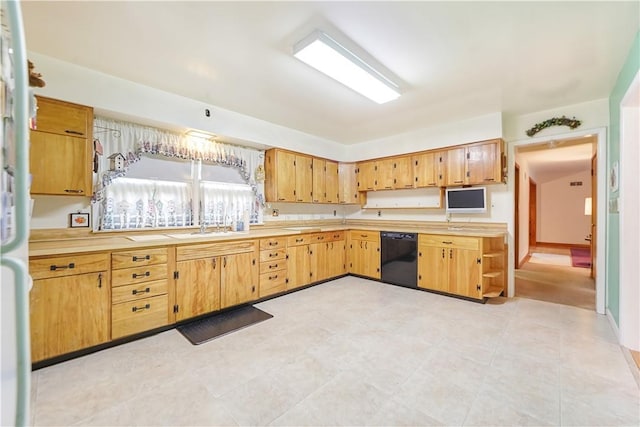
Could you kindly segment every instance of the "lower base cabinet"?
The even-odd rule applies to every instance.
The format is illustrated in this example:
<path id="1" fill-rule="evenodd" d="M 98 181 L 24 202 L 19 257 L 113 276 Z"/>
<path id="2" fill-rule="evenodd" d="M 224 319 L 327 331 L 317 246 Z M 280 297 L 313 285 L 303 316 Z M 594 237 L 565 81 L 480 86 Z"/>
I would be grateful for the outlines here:
<path id="1" fill-rule="evenodd" d="M 481 237 L 438 235 L 419 235 L 418 242 L 418 286 L 425 289 L 438 291 L 480 300 L 485 298 L 498 296 L 503 293 L 506 285 L 505 269 L 506 263 L 504 241 L 503 237 Z"/>
<path id="2" fill-rule="evenodd" d="M 349 233 L 349 273 L 377 279 L 381 279 L 380 264 L 380 233 L 371 231 L 361 230 L 351 230 Z"/>
<path id="3" fill-rule="evenodd" d="M 220 257 L 205 258 L 178 262 L 175 276 L 176 296 L 176 305 L 174 310 L 177 322 L 183 320 L 220 309 Z"/>
<path id="4" fill-rule="evenodd" d="M 111 304 L 108 271 L 108 254 L 86 255 L 43 258 L 30 260 L 30 273 L 34 279 L 33 286 L 30 292 L 30 320 L 31 356 L 32 362 L 36 362 L 104 343 L 110 340 L 110 308 Z"/>

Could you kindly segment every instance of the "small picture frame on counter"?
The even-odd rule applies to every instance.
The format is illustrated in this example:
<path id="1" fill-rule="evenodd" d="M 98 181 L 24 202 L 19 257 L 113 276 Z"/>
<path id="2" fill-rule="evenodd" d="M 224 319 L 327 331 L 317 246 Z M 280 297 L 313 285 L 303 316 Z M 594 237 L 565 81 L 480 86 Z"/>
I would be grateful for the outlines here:
<path id="1" fill-rule="evenodd" d="M 90 214 L 88 213 L 76 212 L 78 213 L 71 213 L 69 216 L 69 223 L 70 228 L 86 228 L 90 227 Z"/>

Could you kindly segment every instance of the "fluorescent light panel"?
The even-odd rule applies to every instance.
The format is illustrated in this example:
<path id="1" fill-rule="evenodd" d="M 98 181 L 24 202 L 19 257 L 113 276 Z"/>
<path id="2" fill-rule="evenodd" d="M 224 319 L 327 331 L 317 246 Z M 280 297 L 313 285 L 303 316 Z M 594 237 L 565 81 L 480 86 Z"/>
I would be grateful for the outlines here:
<path id="1" fill-rule="evenodd" d="M 326 34 L 320 31 L 316 31 L 294 46 L 294 56 L 309 65 L 377 103 L 382 104 L 397 98 L 401 95 L 396 85 L 354 54 L 345 48 Z"/>
<path id="2" fill-rule="evenodd" d="M 203 139 L 210 139 L 215 138 L 216 135 L 209 133 L 201 131 L 195 130 L 188 130 L 185 135 L 191 137 L 193 137 Z"/>

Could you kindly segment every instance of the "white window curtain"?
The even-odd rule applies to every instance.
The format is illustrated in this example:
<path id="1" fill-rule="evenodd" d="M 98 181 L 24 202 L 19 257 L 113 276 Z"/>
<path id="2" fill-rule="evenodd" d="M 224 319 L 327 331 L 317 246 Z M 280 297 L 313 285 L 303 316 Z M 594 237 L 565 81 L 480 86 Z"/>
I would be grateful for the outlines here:
<path id="1" fill-rule="evenodd" d="M 154 227 L 176 227 L 189 226 L 193 224 L 190 187 L 189 183 L 184 183 L 127 178 L 119 178 L 106 188 L 102 202 L 101 230 L 136 229 Z"/>
<path id="2" fill-rule="evenodd" d="M 254 223 L 258 222 L 258 213 L 256 209 L 255 199 L 252 188 L 248 185 L 211 182 L 201 182 L 201 196 L 202 210 L 201 215 L 206 225 L 230 225 L 244 220 L 245 214 L 249 215 L 250 223 Z"/>
<path id="3" fill-rule="evenodd" d="M 200 214 L 201 206 L 193 206 L 189 188 L 198 182 L 160 182 L 150 183 L 145 180 L 121 180 L 126 176 L 130 166 L 140 160 L 143 154 L 176 158 L 202 162 L 202 164 L 221 165 L 236 168 L 247 185 L 241 188 L 231 186 L 232 190 L 207 190 L 207 195 L 220 192 L 221 196 L 215 196 L 215 203 L 225 199 L 234 205 L 225 208 L 230 212 L 236 212 L 241 198 L 246 205 L 247 187 L 251 192 L 250 212 L 251 223 L 260 222 L 265 201 L 264 194 L 264 151 L 194 138 L 146 126 L 99 117 L 94 118 L 94 146 L 102 146 L 102 155 L 98 156 L 96 164 L 97 170 L 94 179 L 93 215 L 100 220 L 94 222 L 94 230 L 105 230 L 148 227 L 187 226 L 194 225 L 194 211 Z M 120 153 L 124 158 L 124 168 L 112 167 L 110 156 Z M 234 191 L 239 191 L 238 200 L 234 200 L 229 194 Z M 164 209 L 161 214 L 158 210 L 159 207 Z M 170 195 L 165 200 L 165 192 Z M 183 205 L 187 201 L 189 206 Z"/>

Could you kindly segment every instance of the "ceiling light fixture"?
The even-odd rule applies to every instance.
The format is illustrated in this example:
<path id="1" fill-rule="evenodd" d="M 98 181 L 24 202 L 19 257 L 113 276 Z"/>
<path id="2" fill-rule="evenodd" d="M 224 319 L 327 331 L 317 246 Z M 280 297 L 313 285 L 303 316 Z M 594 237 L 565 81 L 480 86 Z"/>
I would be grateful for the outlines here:
<path id="1" fill-rule="evenodd" d="M 295 57 L 332 78 L 379 104 L 385 103 L 399 97 L 400 95 L 398 86 L 360 58 L 323 32 L 317 30 L 293 46 L 293 53 Z"/>
<path id="2" fill-rule="evenodd" d="M 191 137 L 203 139 L 208 139 L 206 140 L 212 139 L 216 137 L 214 134 L 202 131 L 194 130 L 190 130 L 185 133 L 186 136 Z"/>

